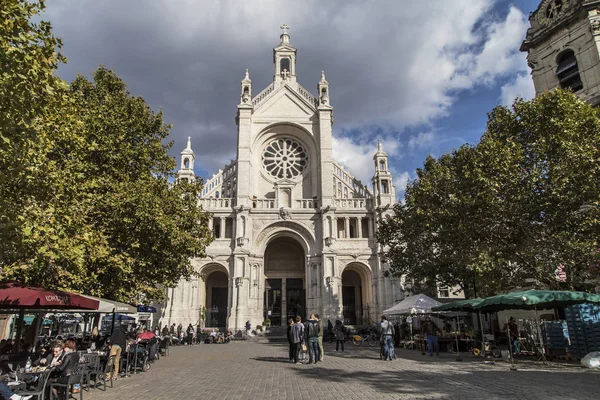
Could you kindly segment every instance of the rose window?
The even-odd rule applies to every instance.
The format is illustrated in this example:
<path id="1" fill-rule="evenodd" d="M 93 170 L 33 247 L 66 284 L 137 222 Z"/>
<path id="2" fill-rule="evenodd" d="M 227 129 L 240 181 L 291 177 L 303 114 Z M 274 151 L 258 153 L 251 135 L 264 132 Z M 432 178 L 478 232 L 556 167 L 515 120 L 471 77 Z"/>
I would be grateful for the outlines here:
<path id="1" fill-rule="evenodd" d="M 264 150 L 262 156 L 263 166 L 269 174 L 276 178 L 285 178 L 292 179 L 302 174 L 308 163 L 308 155 L 302 145 L 295 141 L 290 139 L 276 139 L 268 144 Z"/>

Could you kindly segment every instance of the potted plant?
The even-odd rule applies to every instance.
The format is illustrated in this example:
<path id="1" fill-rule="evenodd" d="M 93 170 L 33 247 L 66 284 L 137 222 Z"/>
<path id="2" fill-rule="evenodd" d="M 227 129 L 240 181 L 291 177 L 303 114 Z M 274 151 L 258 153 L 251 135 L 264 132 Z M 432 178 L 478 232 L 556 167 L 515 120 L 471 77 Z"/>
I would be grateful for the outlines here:
<path id="1" fill-rule="evenodd" d="M 267 329 L 270 328 L 271 324 L 271 323 L 270 319 L 266 319 L 263 323 L 263 324 Z"/>

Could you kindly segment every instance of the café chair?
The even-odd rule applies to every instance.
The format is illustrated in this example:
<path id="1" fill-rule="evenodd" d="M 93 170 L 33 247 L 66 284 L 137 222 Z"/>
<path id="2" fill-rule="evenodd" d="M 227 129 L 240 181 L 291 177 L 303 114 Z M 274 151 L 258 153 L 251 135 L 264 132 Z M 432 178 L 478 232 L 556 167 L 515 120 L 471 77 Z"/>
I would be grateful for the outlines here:
<path id="1" fill-rule="evenodd" d="M 106 381 L 110 379 L 110 387 L 113 388 L 113 378 L 114 364 L 116 356 L 110 356 L 104 368 L 105 369 L 100 368 L 96 377 L 101 379 L 103 386 L 103 390 L 106 391 Z"/>
<path id="2" fill-rule="evenodd" d="M 51 369 L 48 368 L 43 372 L 39 374 L 38 379 L 34 388 L 17 391 L 17 394 L 21 396 L 35 396 L 37 400 L 44 400 L 46 391 L 47 384 L 50 376 Z"/>
<path id="3" fill-rule="evenodd" d="M 53 389 L 57 389 L 58 397 L 60 399 L 69 400 L 69 390 L 73 385 L 78 384 L 81 386 L 82 382 L 87 370 L 87 364 L 81 364 L 77 366 L 74 372 L 67 376 L 67 382 L 52 382 L 50 386 L 51 392 Z M 80 396 L 80 400 L 83 400 L 83 391 L 81 387 L 79 391 Z M 61 394 L 65 396 L 61 397 Z"/>

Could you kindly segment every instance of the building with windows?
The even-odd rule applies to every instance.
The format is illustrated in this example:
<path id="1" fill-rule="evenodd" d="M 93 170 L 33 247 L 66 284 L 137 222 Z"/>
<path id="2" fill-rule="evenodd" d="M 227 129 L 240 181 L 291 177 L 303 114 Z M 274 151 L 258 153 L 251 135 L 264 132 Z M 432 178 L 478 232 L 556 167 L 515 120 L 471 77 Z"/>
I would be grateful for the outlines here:
<path id="1" fill-rule="evenodd" d="M 570 88 L 584 100 L 595 106 L 600 104 L 600 1 L 594 0 L 544 0 L 529 17 L 530 25 L 526 37 L 521 46 L 521 51 L 527 52 L 527 58 L 535 88 L 537 94 L 556 88 Z"/>
<path id="2" fill-rule="evenodd" d="M 161 306 L 161 325 L 204 323 L 206 327 L 227 327 L 233 330 L 243 329 L 248 320 L 254 327 L 268 318 L 273 326 L 284 326 L 287 320 L 298 314 L 304 317 L 314 311 L 327 320 L 343 319 L 348 325 L 361 325 L 376 321 L 380 312 L 403 298 L 399 280 L 391 276 L 388 265 L 382 262 L 382 250 L 374 238 L 378 223 L 389 214 L 396 199 L 392 176 L 388 167 L 388 157 L 380 143 L 373 157 L 372 191 L 332 158 L 333 107 L 330 103 L 330 88 L 323 72 L 317 82 L 317 97 L 298 83 L 299 72 L 296 68 L 297 51 L 290 43 L 288 27 L 284 25 L 279 44 L 273 51 L 273 81 L 256 95 L 247 69 L 242 80 L 236 118 L 237 132 L 237 158 L 207 180 L 199 204 L 213 215 L 210 224 L 216 240 L 207 248 L 207 258 L 191 260 L 200 277 L 191 281 L 182 281 L 175 289 L 169 289 L 167 303 Z M 186 149 L 182 152 L 178 179 L 194 179 L 194 153 L 189 139 Z"/>

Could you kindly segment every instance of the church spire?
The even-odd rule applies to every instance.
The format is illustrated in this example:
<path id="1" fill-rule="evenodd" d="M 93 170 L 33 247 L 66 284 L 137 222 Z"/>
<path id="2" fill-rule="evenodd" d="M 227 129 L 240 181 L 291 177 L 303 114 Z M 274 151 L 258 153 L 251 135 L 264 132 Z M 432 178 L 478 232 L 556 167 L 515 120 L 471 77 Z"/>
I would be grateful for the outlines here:
<path id="1" fill-rule="evenodd" d="M 279 28 L 284 29 L 280 36 L 280 43 L 273 51 L 273 59 L 275 68 L 274 79 L 274 83 L 296 83 L 296 54 L 297 50 L 290 44 L 290 37 L 288 32 L 289 26 L 284 24 Z"/>
<path id="2" fill-rule="evenodd" d="M 181 165 L 179 170 L 177 173 L 177 180 L 186 180 L 191 183 L 195 181 L 194 165 L 195 155 L 191 147 L 191 137 L 188 136 L 186 148 L 181 152 Z"/>
<path id="3" fill-rule="evenodd" d="M 390 205 L 395 202 L 395 188 L 393 184 L 393 178 L 388 166 L 388 155 L 384 152 L 381 140 L 378 140 L 377 152 L 375 153 L 373 157 L 375 168 L 375 172 L 372 181 L 376 206 L 379 207 Z"/>
<path id="4" fill-rule="evenodd" d="M 290 43 L 290 39 L 289 35 L 287 31 L 289 28 L 290 27 L 286 24 L 284 24 L 279 28 L 283 29 L 283 33 L 280 36 L 281 44 L 288 44 Z"/>
<path id="5" fill-rule="evenodd" d="M 241 83 L 241 89 L 240 106 L 251 106 L 252 94 L 252 82 L 249 75 L 249 70 L 246 68 L 244 77 Z"/>

